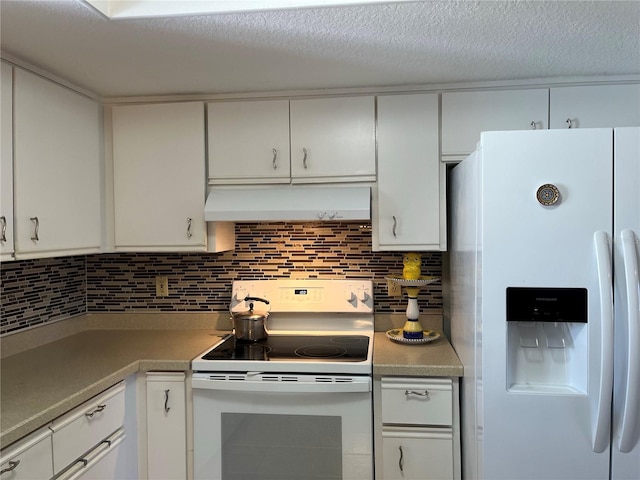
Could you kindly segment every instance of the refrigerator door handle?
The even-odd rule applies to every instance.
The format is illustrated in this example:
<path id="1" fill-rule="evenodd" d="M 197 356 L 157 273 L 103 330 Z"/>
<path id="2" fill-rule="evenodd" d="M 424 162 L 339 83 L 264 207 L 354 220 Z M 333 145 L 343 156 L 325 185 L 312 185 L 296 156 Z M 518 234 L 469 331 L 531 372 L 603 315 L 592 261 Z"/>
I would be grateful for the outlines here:
<path id="1" fill-rule="evenodd" d="M 621 413 L 622 421 L 618 447 L 621 452 L 630 452 L 634 446 L 634 434 L 638 419 L 640 400 L 640 288 L 638 255 L 636 249 L 636 236 L 632 230 L 623 230 L 621 234 L 622 254 L 624 266 L 627 301 L 628 340 L 627 370 L 623 409 Z"/>
<path id="2" fill-rule="evenodd" d="M 603 452 L 609 444 L 610 426 L 610 415 L 613 381 L 613 310 L 612 273 L 611 254 L 609 238 L 607 232 L 599 231 L 594 234 L 594 238 L 599 285 L 601 318 L 600 347 L 601 353 L 599 390 L 597 394 L 597 402 L 594 413 L 593 426 L 592 448 L 594 452 L 599 453 Z"/>

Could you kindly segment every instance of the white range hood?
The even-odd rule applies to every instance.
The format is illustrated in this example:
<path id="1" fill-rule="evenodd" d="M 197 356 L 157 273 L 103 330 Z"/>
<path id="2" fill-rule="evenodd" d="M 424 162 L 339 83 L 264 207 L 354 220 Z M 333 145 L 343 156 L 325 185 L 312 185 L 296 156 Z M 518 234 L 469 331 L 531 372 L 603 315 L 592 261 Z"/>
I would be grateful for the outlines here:
<path id="1" fill-rule="evenodd" d="M 330 187 L 308 186 L 282 186 L 280 187 L 247 187 L 235 188 L 213 187 L 208 196 L 205 207 L 205 221 L 246 222 L 283 221 L 328 221 L 371 220 L 371 187 Z"/>

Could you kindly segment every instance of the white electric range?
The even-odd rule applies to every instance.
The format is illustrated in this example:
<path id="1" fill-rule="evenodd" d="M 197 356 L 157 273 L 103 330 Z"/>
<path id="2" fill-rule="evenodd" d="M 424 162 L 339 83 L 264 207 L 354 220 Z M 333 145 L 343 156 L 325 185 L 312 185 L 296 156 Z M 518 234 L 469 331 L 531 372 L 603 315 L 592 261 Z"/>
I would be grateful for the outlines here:
<path id="1" fill-rule="evenodd" d="M 271 310 L 267 321 L 268 337 L 258 342 L 240 342 L 231 333 L 192 361 L 192 382 L 194 407 L 194 473 L 196 479 L 234 480 L 239 479 L 265 480 L 279 478 L 371 480 L 373 472 L 372 395 L 372 363 L 374 320 L 373 282 L 369 280 L 247 280 L 233 282 L 230 309 L 234 313 L 250 310 L 246 297 L 260 297 L 268 300 Z M 249 444 L 252 455 L 245 455 Z"/>

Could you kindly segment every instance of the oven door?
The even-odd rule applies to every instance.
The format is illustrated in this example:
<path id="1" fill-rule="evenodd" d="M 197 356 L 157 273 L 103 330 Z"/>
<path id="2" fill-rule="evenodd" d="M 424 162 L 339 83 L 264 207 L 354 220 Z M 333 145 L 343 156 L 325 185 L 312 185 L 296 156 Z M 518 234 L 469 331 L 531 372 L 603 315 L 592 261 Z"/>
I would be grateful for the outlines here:
<path id="1" fill-rule="evenodd" d="M 245 373 L 194 373 L 192 378 L 194 419 L 194 479 L 199 480 L 256 480 L 315 479 L 370 480 L 373 476 L 373 451 L 371 378 L 367 376 Z"/>

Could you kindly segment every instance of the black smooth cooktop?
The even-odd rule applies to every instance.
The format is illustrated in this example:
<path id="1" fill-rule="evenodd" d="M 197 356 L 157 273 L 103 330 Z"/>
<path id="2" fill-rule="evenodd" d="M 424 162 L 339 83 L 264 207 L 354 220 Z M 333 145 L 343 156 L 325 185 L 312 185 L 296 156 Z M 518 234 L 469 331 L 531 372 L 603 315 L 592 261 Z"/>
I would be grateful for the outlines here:
<path id="1" fill-rule="evenodd" d="M 265 339 L 258 342 L 251 342 L 239 341 L 231 334 L 217 346 L 202 357 L 203 360 L 220 360 L 287 361 L 350 362 L 366 361 L 369 342 L 369 337 L 361 335 L 315 336 L 285 335 L 270 335 Z"/>

